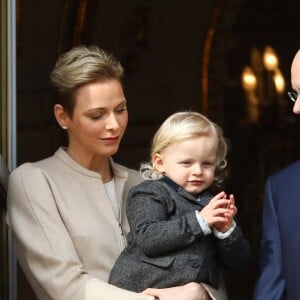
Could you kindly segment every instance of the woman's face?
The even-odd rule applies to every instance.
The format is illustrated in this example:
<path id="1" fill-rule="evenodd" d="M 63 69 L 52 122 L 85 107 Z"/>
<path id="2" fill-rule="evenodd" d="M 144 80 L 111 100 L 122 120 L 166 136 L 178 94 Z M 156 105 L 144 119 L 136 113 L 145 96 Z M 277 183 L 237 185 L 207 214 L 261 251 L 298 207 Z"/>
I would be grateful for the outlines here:
<path id="1" fill-rule="evenodd" d="M 84 85 L 77 90 L 74 96 L 75 104 L 72 118 L 68 118 L 68 125 L 69 145 L 68 149 L 77 155 L 84 157 L 91 158 L 100 156 L 105 157 L 115 154 L 118 150 L 120 142 L 122 138 L 126 128 L 128 120 L 128 116 L 125 97 L 121 83 L 115 79 L 102 82 L 98 81 Z"/>

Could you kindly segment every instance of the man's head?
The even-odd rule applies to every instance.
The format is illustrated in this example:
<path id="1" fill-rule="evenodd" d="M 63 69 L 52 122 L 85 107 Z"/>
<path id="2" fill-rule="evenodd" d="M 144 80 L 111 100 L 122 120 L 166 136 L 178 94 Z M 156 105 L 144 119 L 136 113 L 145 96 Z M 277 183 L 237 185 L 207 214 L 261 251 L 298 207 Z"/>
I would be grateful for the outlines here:
<path id="1" fill-rule="evenodd" d="M 291 85 L 293 89 L 297 94 L 298 96 L 293 108 L 293 112 L 297 114 L 300 114 L 300 50 L 298 50 L 293 60 L 291 67 Z"/>

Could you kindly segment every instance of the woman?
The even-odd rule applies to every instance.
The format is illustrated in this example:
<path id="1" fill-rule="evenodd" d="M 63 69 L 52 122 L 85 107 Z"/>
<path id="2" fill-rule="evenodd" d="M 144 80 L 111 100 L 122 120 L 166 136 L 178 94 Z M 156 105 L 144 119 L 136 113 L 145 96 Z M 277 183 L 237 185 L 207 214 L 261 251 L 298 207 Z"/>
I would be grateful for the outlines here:
<path id="1" fill-rule="evenodd" d="M 194 283 L 183 286 L 160 290 L 150 289 L 141 294 L 135 293 L 120 289 L 107 283 L 109 273 L 116 259 L 126 243 L 126 236 L 129 230 L 125 212 L 125 201 L 129 188 L 141 181 L 139 174 L 135 171 L 128 169 L 113 162 L 111 156 L 117 152 L 128 121 L 126 101 L 121 82 L 124 70 L 114 57 L 95 47 L 87 48 L 80 45 L 61 56 L 51 74 L 51 80 L 57 92 L 57 103 L 54 107 L 54 113 L 60 127 L 67 131 L 69 142 L 66 148 L 60 147 L 54 155 L 38 162 L 23 164 L 10 174 L 8 192 L 8 224 L 12 230 L 14 243 L 19 262 L 38 299 L 87 300 L 97 299 L 102 300 L 114 299 L 145 300 L 157 297 L 162 300 L 209 299 L 202 285 Z"/>

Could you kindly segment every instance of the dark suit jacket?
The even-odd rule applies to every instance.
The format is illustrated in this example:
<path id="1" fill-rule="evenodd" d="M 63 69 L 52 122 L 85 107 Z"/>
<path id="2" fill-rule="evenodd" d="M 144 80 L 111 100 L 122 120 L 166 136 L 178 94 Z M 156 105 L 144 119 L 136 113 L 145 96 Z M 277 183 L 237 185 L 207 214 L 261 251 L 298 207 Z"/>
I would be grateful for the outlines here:
<path id="1" fill-rule="evenodd" d="M 263 214 L 263 233 L 261 245 L 261 273 L 256 284 L 254 296 L 255 300 L 280 300 L 284 299 L 295 300 L 300 299 L 300 228 L 300 161 L 298 161 L 272 176 L 268 179 L 265 189 L 265 196 Z"/>
<path id="2" fill-rule="evenodd" d="M 129 194 L 127 209 L 128 218 L 131 230 L 128 239 L 128 245 L 121 254 L 112 270 L 109 282 L 122 288 L 138 292 L 150 287 L 163 288 L 182 284 L 193 281 L 205 282 L 216 288 L 218 287 L 218 275 L 220 266 L 236 269 L 245 265 L 249 258 L 249 249 L 248 244 L 243 237 L 238 225 L 230 236 L 222 240 L 215 238 L 212 234 L 204 235 L 198 222 L 195 211 L 200 210 L 210 201 L 212 194 L 205 190 L 200 196 L 200 201 L 166 177 L 164 180 L 156 181 L 148 180 L 133 188 Z"/>

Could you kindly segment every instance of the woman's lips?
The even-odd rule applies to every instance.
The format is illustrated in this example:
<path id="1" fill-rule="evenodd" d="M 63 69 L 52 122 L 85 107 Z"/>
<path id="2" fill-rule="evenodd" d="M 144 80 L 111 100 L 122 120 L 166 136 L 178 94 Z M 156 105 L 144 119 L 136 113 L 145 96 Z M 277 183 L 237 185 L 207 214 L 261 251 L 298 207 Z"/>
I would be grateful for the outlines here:
<path id="1" fill-rule="evenodd" d="M 100 139 L 107 143 L 111 143 L 109 144 L 117 142 L 119 140 L 119 136 L 112 136 L 114 137 L 110 137 L 102 138 Z"/>

